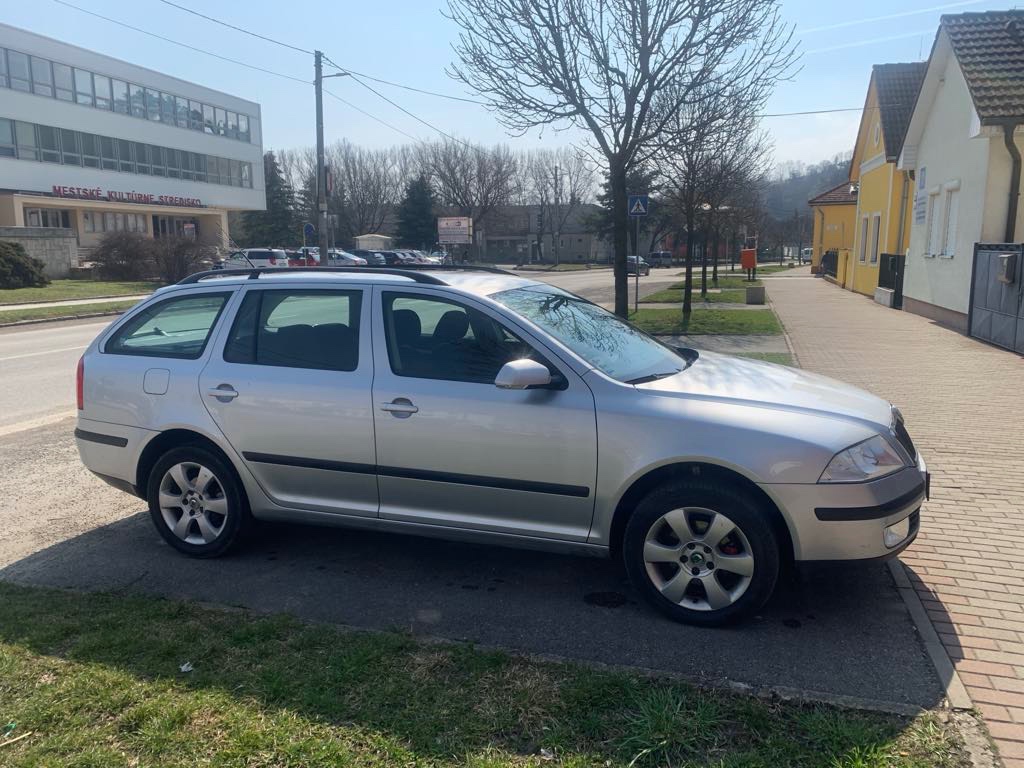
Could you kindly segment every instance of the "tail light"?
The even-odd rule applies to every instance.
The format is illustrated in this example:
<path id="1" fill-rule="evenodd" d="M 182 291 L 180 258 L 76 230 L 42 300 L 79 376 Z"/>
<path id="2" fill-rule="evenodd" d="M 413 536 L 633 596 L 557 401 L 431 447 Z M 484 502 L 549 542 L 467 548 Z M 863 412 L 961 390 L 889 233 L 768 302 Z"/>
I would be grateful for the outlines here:
<path id="1" fill-rule="evenodd" d="M 80 411 L 84 409 L 84 356 L 78 361 L 76 373 L 76 393 L 77 409 Z"/>

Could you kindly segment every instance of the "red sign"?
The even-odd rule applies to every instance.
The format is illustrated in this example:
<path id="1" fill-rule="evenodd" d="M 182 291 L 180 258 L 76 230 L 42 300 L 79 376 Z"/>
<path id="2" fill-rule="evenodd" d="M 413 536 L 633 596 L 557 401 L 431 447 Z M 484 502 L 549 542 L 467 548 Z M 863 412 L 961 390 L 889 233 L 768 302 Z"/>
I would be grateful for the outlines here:
<path id="1" fill-rule="evenodd" d="M 740 251 L 741 259 L 741 267 L 746 270 L 755 269 L 756 267 L 756 250 L 752 248 L 745 248 Z"/>
<path id="2" fill-rule="evenodd" d="M 58 197 L 78 199 L 103 200 L 113 202 L 186 207 L 204 207 L 201 199 L 166 195 L 155 195 L 133 191 L 104 190 L 100 188 L 87 188 L 68 186 L 52 185 L 52 194 Z"/>

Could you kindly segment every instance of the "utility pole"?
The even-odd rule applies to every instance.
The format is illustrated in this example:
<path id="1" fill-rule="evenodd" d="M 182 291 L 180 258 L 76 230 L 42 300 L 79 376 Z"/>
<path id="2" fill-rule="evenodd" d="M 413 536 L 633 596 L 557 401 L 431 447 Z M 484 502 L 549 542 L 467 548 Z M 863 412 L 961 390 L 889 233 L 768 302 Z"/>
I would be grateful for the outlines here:
<path id="1" fill-rule="evenodd" d="M 557 164 L 554 168 L 554 200 L 555 198 L 553 246 L 555 264 L 558 265 L 560 260 L 559 255 L 561 221 L 560 216 L 560 205 L 558 173 L 559 169 Z"/>
<path id="2" fill-rule="evenodd" d="M 323 116 L 322 71 L 322 52 L 317 49 L 314 53 L 315 61 L 315 98 L 316 120 L 317 180 L 317 218 L 318 240 L 321 263 L 326 265 L 328 250 L 328 235 L 324 136 Z"/>

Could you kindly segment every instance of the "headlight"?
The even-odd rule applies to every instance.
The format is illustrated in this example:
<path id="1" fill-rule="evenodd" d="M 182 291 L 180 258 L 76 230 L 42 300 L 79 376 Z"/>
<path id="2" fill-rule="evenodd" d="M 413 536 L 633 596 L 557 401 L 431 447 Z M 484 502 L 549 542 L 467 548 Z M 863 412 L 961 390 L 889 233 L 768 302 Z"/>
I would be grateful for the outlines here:
<path id="1" fill-rule="evenodd" d="M 879 434 L 840 452 L 832 459 L 820 477 L 819 482 L 843 483 L 858 482 L 875 479 L 899 470 L 906 466 L 904 461 L 886 440 Z"/>

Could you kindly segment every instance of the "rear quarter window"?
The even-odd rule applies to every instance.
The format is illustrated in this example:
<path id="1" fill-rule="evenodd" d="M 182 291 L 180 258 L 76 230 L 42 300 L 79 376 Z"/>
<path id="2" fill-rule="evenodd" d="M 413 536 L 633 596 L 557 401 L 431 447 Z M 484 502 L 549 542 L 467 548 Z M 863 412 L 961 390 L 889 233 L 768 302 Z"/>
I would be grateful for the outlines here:
<path id="1" fill-rule="evenodd" d="M 165 299 L 146 308 L 118 328 L 106 343 L 104 352 L 110 354 L 187 359 L 198 359 L 203 353 L 212 331 L 216 324 L 231 292 L 195 294 Z"/>

